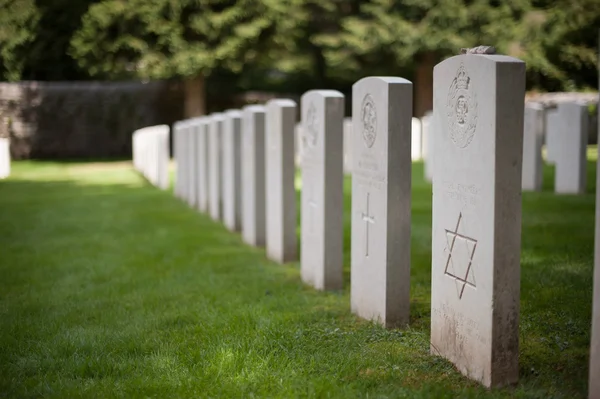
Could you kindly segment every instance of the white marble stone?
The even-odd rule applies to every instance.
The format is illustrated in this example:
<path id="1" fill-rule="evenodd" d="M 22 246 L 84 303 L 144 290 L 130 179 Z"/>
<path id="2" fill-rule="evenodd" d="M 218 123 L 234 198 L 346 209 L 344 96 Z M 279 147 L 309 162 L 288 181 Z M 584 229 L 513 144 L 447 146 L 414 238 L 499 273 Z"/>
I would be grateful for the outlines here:
<path id="1" fill-rule="evenodd" d="M 297 260 L 298 256 L 296 227 L 297 209 L 295 188 L 294 135 L 296 120 L 296 104 L 293 100 L 279 99 L 268 101 L 266 106 L 267 114 L 266 136 L 265 140 L 266 152 L 266 227 L 266 246 L 267 256 L 271 259 L 281 263 Z"/>
<path id="2" fill-rule="evenodd" d="M 226 227 L 232 231 L 241 231 L 242 217 L 241 176 L 241 145 L 242 113 L 238 110 L 229 110 L 224 113 L 223 147 L 223 178 L 222 183 L 223 221 Z"/>
<path id="3" fill-rule="evenodd" d="M 177 198 L 183 198 L 183 172 L 184 174 L 183 161 L 184 163 L 183 156 L 183 122 L 179 121 L 174 123 L 173 128 L 173 156 L 175 163 L 175 176 L 174 193 Z"/>
<path id="4" fill-rule="evenodd" d="M 209 175 L 208 171 L 209 161 L 209 142 L 208 140 L 210 124 L 210 119 L 206 116 L 194 118 L 195 122 L 194 136 L 195 134 L 194 144 L 196 148 L 195 152 L 196 156 L 196 182 L 195 186 L 196 190 L 196 206 L 199 211 L 204 212 L 209 212 Z"/>
<path id="5" fill-rule="evenodd" d="M 265 191 L 265 130 L 266 110 L 264 106 L 256 105 L 250 105 L 243 108 L 242 133 L 242 148 L 241 152 L 242 166 L 242 234 L 244 241 L 252 246 L 264 247 L 266 238 Z"/>
<path id="6" fill-rule="evenodd" d="M 423 158 L 422 151 L 422 124 L 420 118 L 413 117 L 411 124 L 411 157 L 412 161 L 418 161 Z"/>
<path id="7" fill-rule="evenodd" d="M 304 145 L 303 138 L 302 127 L 300 122 L 295 124 L 294 134 L 295 150 L 294 154 L 294 158 L 296 167 L 300 167 L 303 154 Z"/>
<path id="8" fill-rule="evenodd" d="M 545 112 L 542 105 L 534 103 L 526 104 L 524 118 L 523 152 L 522 171 L 522 191 L 541 191 L 542 187 L 543 172 L 542 149 L 545 118 Z"/>
<path id="9" fill-rule="evenodd" d="M 344 97 L 340 92 L 331 90 L 313 90 L 305 93 L 301 100 L 303 141 L 306 145 L 301 165 L 302 173 L 301 212 L 301 275 L 304 282 L 320 290 L 337 290 L 342 288 L 343 270 L 343 135 Z"/>
<path id="10" fill-rule="evenodd" d="M 353 84 L 353 139 L 351 253 L 351 306 L 353 313 L 363 318 L 373 320 L 387 327 L 406 325 L 409 321 L 410 294 L 411 188 L 411 129 L 413 86 L 409 80 L 395 77 L 367 77 Z"/>
<path id="11" fill-rule="evenodd" d="M 352 148 L 352 136 L 353 138 L 352 129 L 353 124 L 351 116 L 350 118 L 344 118 L 343 127 L 343 135 L 344 157 L 344 174 L 351 174 L 353 161 L 352 156 L 353 151 Z"/>
<path id="12" fill-rule="evenodd" d="M 434 67 L 433 159 L 432 270 L 431 317 L 431 353 L 449 359 L 464 374 L 488 387 L 509 384 L 518 381 L 521 220 L 521 187 L 525 82 L 525 63 L 515 58 L 499 55 L 468 55 L 453 56 Z"/>
<path id="13" fill-rule="evenodd" d="M 431 124 L 432 114 L 431 112 L 427 112 L 421 119 L 422 129 L 422 143 L 423 153 L 425 181 L 432 182 L 433 178 L 433 160 L 432 155 L 433 151 L 432 126 Z"/>
<path id="14" fill-rule="evenodd" d="M 132 135 L 132 145 L 133 165 L 150 183 L 164 190 L 168 189 L 169 183 L 169 126 L 165 125 L 157 125 L 136 130 Z"/>
<path id="15" fill-rule="evenodd" d="M 588 138 L 589 118 L 587 107 L 585 104 L 572 103 L 561 103 L 558 107 L 558 132 L 556 136 L 556 144 L 559 150 L 557 151 L 555 161 L 555 192 L 563 194 L 581 194 L 585 193 L 586 187 L 586 182 L 587 160 L 586 155 Z"/>
<path id="16" fill-rule="evenodd" d="M 546 153 L 546 162 L 550 164 L 554 164 L 560 151 L 558 140 L 558 136 L 560 133 L 560 126 L 559 128 L 560 120 L 557 108 L 551 108 L 545 110 L 545 138 L 544 138 Z"/>
<path id="17" fill-rule="evenodd" d="M 197 173 L 198 175 L 197 166 L 197 156 L 196 152 L 197 148 L 196 141 L 197 136 L 196 133 L 197 124 L 194 119 L 186 120 L 186 145 L 185 149 L 186 153 L 186 202 L 192 207 L 196 207 L 197 203 Z"/>
<path id="18" fill-rule="evenodd" d="M 209 191 L 209 201 L 208 201 L 210 217 L 214 220 L 221 220 L 222 214 L 221 194 L 222 194 L 221 186 L 222 178 L 222 163 L 221 159 L 222 151 L 222 138 L 224 118 L 223 113 L 215 113 L 210 115 L 208 143 L 209 147 L 208 159 Z"/>

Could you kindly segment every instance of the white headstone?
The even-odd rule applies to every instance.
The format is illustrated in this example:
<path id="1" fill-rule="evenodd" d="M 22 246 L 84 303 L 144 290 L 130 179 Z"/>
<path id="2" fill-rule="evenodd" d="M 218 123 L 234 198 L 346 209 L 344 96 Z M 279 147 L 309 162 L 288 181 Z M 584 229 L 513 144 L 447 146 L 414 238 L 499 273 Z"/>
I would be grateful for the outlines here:
<path id="1" fill-rule="evenodd" d="M 411 213 L 411 152 L 412 82 L 396 77 L 367 77 L 353 84 L 353 139 L 351 253 L 351 307 L 353 312 L 363 318 L 376 321 L 388 328 L 407 324 L 409 320 Z"/>
<path id="2" fill-rule="evenodd" d="M 265 246 L 266 235 L 265 194 L 265 118 L 266 110 L 264 106 L 250 105 L 243 109 L 242 149 L 241 153 L 242 163 L 242 235 L 245 242 L 252 245 L 261 247 Z"/>
<path id="3" fill-rule="evenodd" d="M 186 153 L 186 181 L 187 185 L 186 194 L 186 200 L 189 206 L 195 207 L 197 203 L 197 158 L 196 149 L 197 151 L 196 139 L 197 135 L 195 133 L 197 125 L 195 120 L 191 119 L 191 120 L 186 121 L 186 145 L 185 149 Z"/>
<path id="4" fill-rule="evenodd" d="M 344 96 L 339 92 L 330 90 L 313 90 L 305 93 L 301 99 L 302 121 L 302 129 L 306 146 L 303 152 L 302 168 L 301 215 L 301 275 L 304 282 L 320 290 L 336 290 L 342 288 L 343 270 L 343 136 Z"/>
<path id="5" fill-rule="evenodd" d="M 523 152 L 522 175 L 522 191 L 540 191 L 542 188 L 543 172 L 542 149 L 545 118 L 545 112 L 543 107 L 539 104 L 526 104 L 524 118 Z"/>
<path id="6" fill-rule="evenodd" d="M 422 143 L 424 164 L 423 166 L 424 168 L 425 180 L 432 183 L 433 177 L 433 156 L 432 158 L 433 150 L 433 136 L 431 120 L 432 118 L 432 112 L 428 112 L 421 118 L 422 128 Z"/>
<path id="7" fill-rule="evenodd" d="M 558 133 L 556 136 L 556 143 L 558 148 L 555 161 L 556 166 L 555 171 L 555 193 L 580 194 L 585 193 L 586 189 L 587 152 L 587 147 L 589 123 L 589 117 L 586 104 L 570 103 L 561 103 L 558 107 Z"/>
<path id="8" fill-rule="evenodd" d="M 352 118 L 344 118 L 343 128 L 344 132 L 343 136 L 344 154 L 344 174 L 351 174 L 353 161 L 352 156 L 352 136 L 353 138 L 352 129 Z"/>
<path id="9" fill-rule="evenodd" d="M 223 176 L 222 187 L 223 196 L 222 200 L 223 204 L 223 220 L 226 227 L 233 231 L 240 231 L 242 222 L 241 209 L 241 141 L 241 128 L 242 113 L 238 110 L 230 110 L 225 112 L 224 116 L 223 147 Z"/>
<path id="10" fill-rule="evenodd" d="M 136 169 L 152 184 L 164 190 L 168 188 L 169 184 L 169 126 L 165 125 L 157 125 L 136 130 L 132 135 L 133 164 Z"/>
<path id="11" fill-rule="evenodd" d="M 196 203 L 197 209 L 203 212 L 208 212 L 209 196 L 209 176 L 208 172 L 209 152 L 209 143 L 208 138 L 209 134 L 210 120 L 208 117 L 200 117 L 195 119 L 195 141 L 194 141 L 196 148 L 196 185 L 195 185 L 197 192 L 196 196 L 197 200 Z"/>
<path id="12" fill-rule="evenodd" d="M 0 179 L 9 177 L 10 173 L 11 162 L 10 155 L 10 140 L 7 138 L 0 138 Z"/>
<path id="13" fill-rule="evenodd" d="M 555 108 L 551 109 L 546 109 L 545 116 L 545 139 L 546 157 L 546 161 L 550 164 L 554 164 L 557 158 L 560 151 L 558 140 L 558 136 L 560 133 L 560 118 L 558 114 L 558 110 Z"/>
<path id="14" fill-rule="evenodd" d="M 267 112 L 266 139 L 266 167 L 266 246 L 267 256 L 271 259 L 282 263 L 298 259 L 296 225 L 297 211 L 295 187 L 294 136 L 296 113 L 296 104 L 293 100 L 275 99 L 268 102 L 266 106 Z"/>
<path id="15" fill-rule="evenodd" d="M 411 157 L 412 161 L 418 161 L 422 159 L 422 127 L 421 120 L 413 116 L 411 126 Z"/>
<path id="16" fill-rule="evenodd" d="M 512 383 L 518 380 L 518 340 L 520 280 L 521 216 L 521 173 L 525 84 L 525 63 L 512 57 L 497 55 L 475 55 L 469 54 L 450 58 L 434 67 L 433 159 L 434 163 L 432 242 L 431 351 L 452 361 L 462 373 L 488 387 Z"/>
<path id="17" fill-rule="evenodd" d="M 174 157 L 176 166 L 175 185 L 174 191 L 177 198 L 183 199 L 184 193 L 184 189 L 185 169 L 184 164 L 185 160 L 184 153 L 185 153 L 184 148 L 185 144 L 184 139 L 184 122 L 179 121 L 174 124 L 173 130 Z"/>
<path id="18" fill-rule="evenodd" d="M 304 146 L 303 139 L 302 127 L 299 121 L 295 126 L 294 132 L 295 152 L 295 164 L 298 168 L 300 166 L 303 153 Z"/>
<path id="19" fill-rule="evenodd" d="M 209 163 L 208 171 L 209 177 L 209 213 L 213 220 L 220 220 L 222 216 L 221 209 L 221 188 L 222 170 L 221 153 L 222 143 L 221 145 L 224 118 L 222 113 L 215 113 L 210 116 L 209 137 L 208 141 L 209 149 L 208 159 Z"/>

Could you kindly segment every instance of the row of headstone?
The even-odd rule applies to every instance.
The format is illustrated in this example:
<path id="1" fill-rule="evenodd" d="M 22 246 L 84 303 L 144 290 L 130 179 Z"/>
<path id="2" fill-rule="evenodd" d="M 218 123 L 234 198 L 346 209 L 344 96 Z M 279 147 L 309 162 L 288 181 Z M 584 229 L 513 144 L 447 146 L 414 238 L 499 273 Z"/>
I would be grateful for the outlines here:
<path id="1" fill-rule="evenodd" d="M 10 140 L 7 138 L 0 138 L 0 179 L 8 178 L 10 174 L 11 165 L 10 150 Z"/>
<path id="2" fill-rule="evenodd" d="M 543 176 L 543 163 L 542 151 L 545 143 L 547 162 L 555 165 L 555 192 L 563 194 L 581 194 L 586 192 L 586 178 L 587 164 L 586 151 L 588 140 L 588 129 L 589 117 L 586 104 L 574 103 L 560 103 L 556 109 L 545 109 L 541 104 L 533 103 L 527 103 L 525 107 L 523 149 L 522 191 L 541 191 Z M 433 181 L 433 161 L 428 160 L 428 154 L 431 143 L 428 139 L 430 115 L 422 117 L 422 125 L 424 145 L 425 176 L 428 181 Z"/>
<path id="3" fill-rule="evenodd" d="M 167 189 L 169 186 L 169 164 L 170 160 L 169 141 L 169 126 L 165 125 L 157 125 L 136 130 L 132 135 L 132 152 L 134 168 L 138 171 L 152 184 L 162 189 Z"/>
<path id="4" fill-rule="evenodd" d="M 297 259 L 295 176 L 295 145 L 302 144 L 299 163 L 302 174 L 300 267 L 303 281 L 318 289 L 340 289 L 343 282 L 343 178 L 345 166 L 352 172 L 351 247 L 351 306 L 353 313 L 388 327 L 408 325 L 410 304 L 411 169 L 412 151 L 412 83 L 399 77 L 368 77 L 353 84 L 352 125 L 343 119 L 344 98 L 341 93 L 327 90 L 306 92 L 301 99 L 301 125 L 295 125 L 296 104 L 289 100 L 271 100 L 265 107 L 255 105 L 176 124 L 177 195 L 234 230 L 241 230 L 244 240 L 254 246 L 265 246 L 268 257 L 282 263 Z M 524 161 L 524 151 L 539 147 L 539 134 L 525 135 L 540 116 L 536 107 L 525 109 L 525 63 L 507 56 L 468 54 L 447 59 L 434 68 L 434 112 L 423 121 L 421 147 L 432 164 L 426 170 L 433 178 L 431 326 L 431 352 L 451 360 L 462 373 L 487 386 L 502 386 L 518 380 L 521 219 L 521 196 L 524 168 L 534 168 L 541 158 Z M 351 141 L 351 150 L 346 158 L 344 141 Z M 538 184 L 535 175 L 527 184 Z M 207 197 L 208 205 L 198 200 Z"/>

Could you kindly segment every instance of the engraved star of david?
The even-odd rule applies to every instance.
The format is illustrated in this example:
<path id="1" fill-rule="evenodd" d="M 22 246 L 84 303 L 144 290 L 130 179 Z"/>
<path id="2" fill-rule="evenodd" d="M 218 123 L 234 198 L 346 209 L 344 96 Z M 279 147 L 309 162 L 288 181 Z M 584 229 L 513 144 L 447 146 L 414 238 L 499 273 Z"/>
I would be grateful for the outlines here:
<path id="1" fill-rule="evenodd" d="M 465 288 L 468 285 L 474 288 L 476 287 L 473 265 L 473 258 L 477 244 L 477 240 L 467 236 L 458 231 L 461 230 L 462 213 L 459 213 L 458 220 L 454 231 L 445 229 L 446 240 L 447 244 L 445 250 L 448 254 L 444 273 L 455 280 L 455 282 L 459 299 L 462 299 Z"/>

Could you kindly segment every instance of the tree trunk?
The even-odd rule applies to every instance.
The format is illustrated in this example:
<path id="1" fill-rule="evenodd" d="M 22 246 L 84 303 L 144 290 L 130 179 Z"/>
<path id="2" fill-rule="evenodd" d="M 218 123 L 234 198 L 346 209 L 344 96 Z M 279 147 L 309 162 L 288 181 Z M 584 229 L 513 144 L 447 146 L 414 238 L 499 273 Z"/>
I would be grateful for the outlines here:
<path id="1" fill-rule="evenodd" d="M 203 75 L 199 75 L 195 77 L 184 81 L 185 103 L 185 117 L 190 118 L 205 115 L 206 113 L 205 88 L 205 79 Z"/>
<path id="2" fill-rule="evenodd" d="M 432 110 L 433 104 L 433 69 L 437 60 L 435 53 L 431 52 L 421 53 L 417 58 L 417 67 L 415 75 L 414 110 L 414 116 L 421 118 L 427 111 Z"/>

